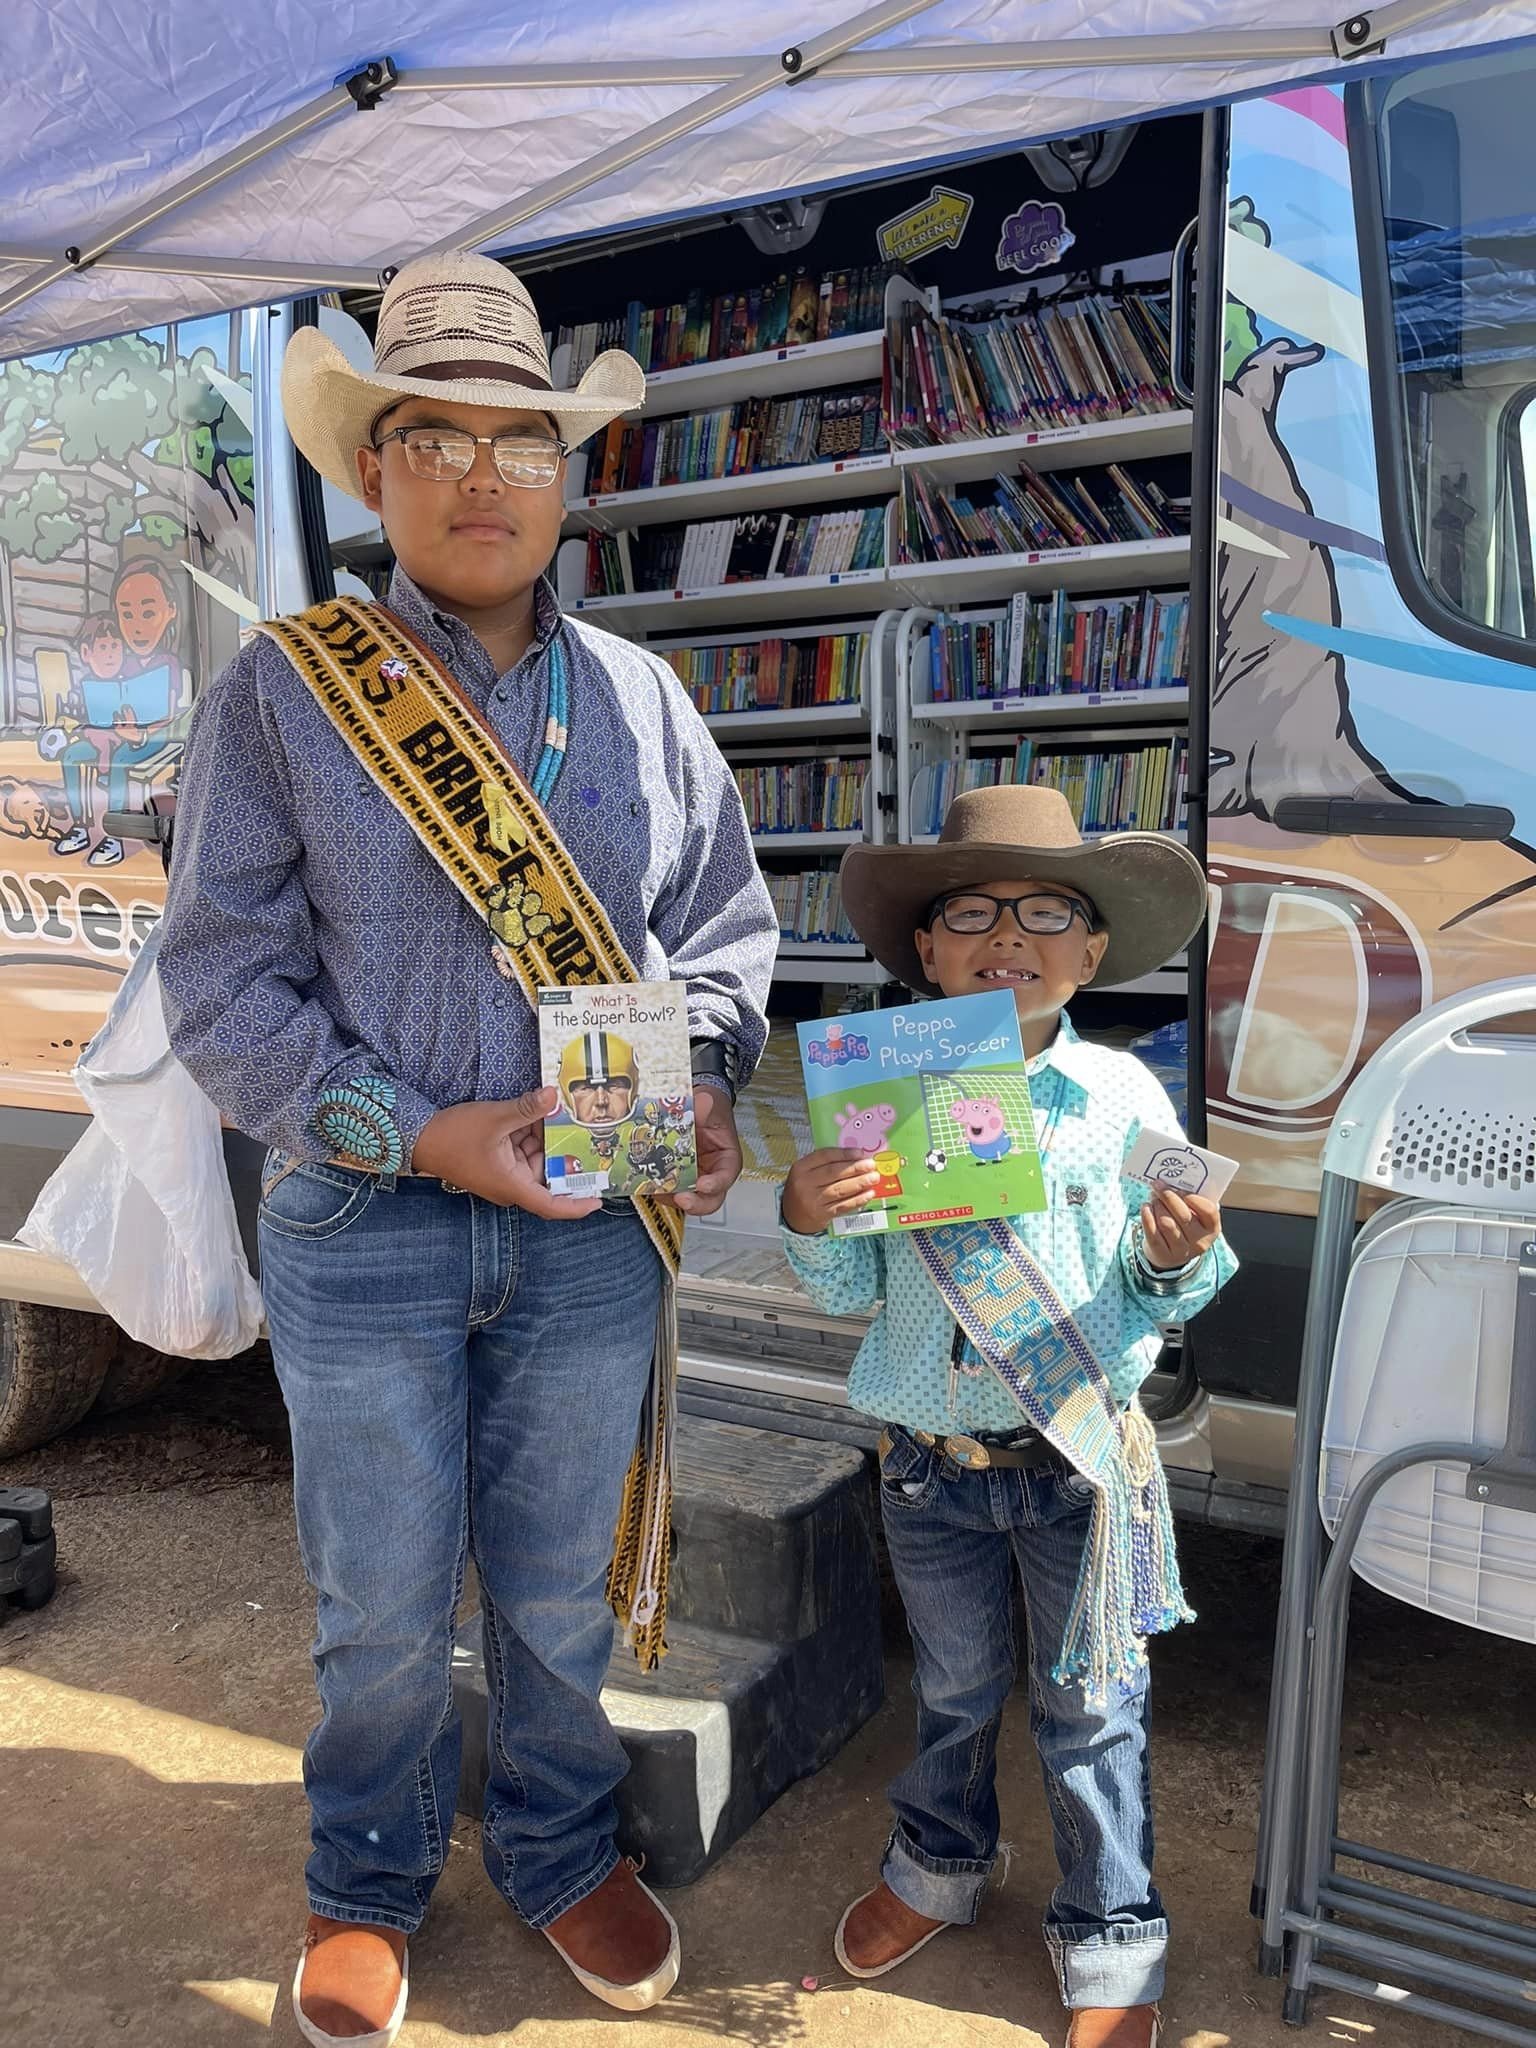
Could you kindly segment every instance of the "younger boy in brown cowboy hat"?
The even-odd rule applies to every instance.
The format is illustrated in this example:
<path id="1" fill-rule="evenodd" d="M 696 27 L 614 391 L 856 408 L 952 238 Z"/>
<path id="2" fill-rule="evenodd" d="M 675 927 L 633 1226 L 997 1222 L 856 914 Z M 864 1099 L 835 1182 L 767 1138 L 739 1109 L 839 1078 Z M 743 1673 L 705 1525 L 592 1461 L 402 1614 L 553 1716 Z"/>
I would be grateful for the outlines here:
<path id="1" fill-rule="evenodd" d="M 1214 1202 L 1125 1181 L 1121 1168 L 1140 1130 L 1178 1128 L 1165 1091 L 1133 1056 L 1080 1041 L 1063 1008 L 1081 986 L 1129 981 L 1177 955 L 1202 923 L 1206 892 L 1200 866 L 1175 838 L 1140 832 L 1084 844 L 1063 796 L 1039 787 L 1000 787 L 957 797 L 934 847 L 857 847 L 842 865 L 843 902 L 852 925 L 883 966 L 922 995 L 955 997 L 1009 987 L 1017 1005 L 1048 1199 L 1043 1213 L 881 1237 L 825 1235 L 829 1221 L 868 1202 L 879 1172 L 861 1153 L 825 1148 L 796 1161 L 781 1209 L 788 1257 L 810 1293 L 830 1313 L 878 1312 L 852 1369 L 850 1401 L 881 1420 L 881 1499 L 888 1546 L 915 1648 L 919 1753 L 890 1789 L 896 1818 L 878 1885 L 846 1911 L 835 1936 L 838 1959 L 857 1978 L 883 1976 L 949 1925 L 971 1923 L 999 1848 L 994 1749 L 1015 1673 L 1012 1576 L 1018 1568 L 1028 1614 L 1031 1705 L 1061 1874 L 1044 1926 L 1076 2048 L 1155 2048 L 1168 1925 L 1152 1879 L 1144 1637 L 1186 1619 L 1157 1447 L 1134 1397 L 1159 1351 L 1159 1325 L 1195 1314 L 1235 1270 Z"/>

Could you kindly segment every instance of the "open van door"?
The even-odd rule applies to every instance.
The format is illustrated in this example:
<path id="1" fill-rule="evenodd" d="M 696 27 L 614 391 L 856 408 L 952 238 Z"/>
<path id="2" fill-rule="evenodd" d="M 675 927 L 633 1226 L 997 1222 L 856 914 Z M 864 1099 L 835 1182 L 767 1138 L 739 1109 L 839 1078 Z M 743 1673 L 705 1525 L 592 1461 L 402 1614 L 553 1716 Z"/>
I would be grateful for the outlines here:
<path id="1" fill-rule="evenodd" d="M 1536 53 L 1523 48 L 1343 86 L 1310 86 L 1236 106 L 1231 115 L 1220 361 L 1201 368 L 1221 383 L 1213 663 L 1209 702 L 1208 858 L 1212 892 L 1206 1083 L 1210 1144 L 1243 1161 L 1227 1213 L 1245 1271 L 1193 1333 L 1197 1370 L 1211 1400 L 1216 1471 L 1283 1482 L 1284 1443 L 1261 1406 L 1292 1401 L 1323 1136 L 1350 1080 L 1388 1036 L 1436 999 L 1536 966 L 1536 651 L 1528 465 L 1536 449 L 1536 158 L 1528 142 Z"/>

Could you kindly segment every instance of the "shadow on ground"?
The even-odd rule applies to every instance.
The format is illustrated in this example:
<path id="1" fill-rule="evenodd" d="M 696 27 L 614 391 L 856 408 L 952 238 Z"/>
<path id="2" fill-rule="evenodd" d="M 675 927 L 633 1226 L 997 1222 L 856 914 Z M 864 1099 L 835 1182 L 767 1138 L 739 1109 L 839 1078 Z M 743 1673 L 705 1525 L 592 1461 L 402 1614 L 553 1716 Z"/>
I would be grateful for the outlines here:
<path id="1" fill-rule="evenodd" d="M 0 1482 L 45 1484 L 56 1497 L 63 1580 L 51 1608 L 0 1623 L 0 1810 L 10 1882 L 0 1981 L 5 2038 L 93 2048 L 127 2034 L 165 2048 L 256 2040 L 298 2044 L 286 1997 L 301 1923 L 306 1820 L 298 1754 L 314 1713 L 307 1654 L 312 1617 L 292 1538 L 286 1423 L 268 1363 L 261 1356 L 196 1373 L 144 1409 L 86 1424 L 42 1452 L 0 1464 Z M 830 1936 L 844 1904 L 872 1881 L 888 1824 L 882 1791 L 912 1740 L 906 1647 L 892 1631 L 887 1706 L 828 1769 L 790 1792 L 703 1882 L 671 1900 L 685 1934 L 685 1975 L 666 2006 L 639 2021 L 606 2014 L 575 1987 L 546 1943 L 515 1924 L 482 1875 L 476 1827 L 461 1823 L 429 1921 L 413 1946 L 413 2009 L 401 2048 L 516 2040 L 519 2048 L 583 2048 L 627 2026 L 631 2048 L 675 2048 L 696 2039 L 838 2048 L 1060 2042 L 1064 2024 L 1037 1930 L 1053 1867 L 1023 1703 L 1006 1721 L 999 1763 L 1012 1873 L 988 1893 L 977 1929 L 942 1937 L 892 1979 L 856 1987 L 835 1969 Z M 1177 1929 L 1165 2038 L 1171 2048 L 1271 2048 L 1309 2038 L 1423 2048 L 1446 2037 L 1401 2016 L 1320 1997 L 1310 2036 L 1280 2028 L 1277 1989 L 1252 1974 L 1253 1930 L 1247 1915 L 1279 1562 L 1272 1543 L 1193 1530 L 1184 1537 L 1185 1570 L 1200 1621 L 1155 1646 L 1154 1735 L 1161 1879 Z M 1528 1648 L 1429 1621 L 1365 1590 L 1359 1597 L 1342 1781 L 1345 1829 L 1527 1883 L 1536 1862 L 1536 1781 Z"/>

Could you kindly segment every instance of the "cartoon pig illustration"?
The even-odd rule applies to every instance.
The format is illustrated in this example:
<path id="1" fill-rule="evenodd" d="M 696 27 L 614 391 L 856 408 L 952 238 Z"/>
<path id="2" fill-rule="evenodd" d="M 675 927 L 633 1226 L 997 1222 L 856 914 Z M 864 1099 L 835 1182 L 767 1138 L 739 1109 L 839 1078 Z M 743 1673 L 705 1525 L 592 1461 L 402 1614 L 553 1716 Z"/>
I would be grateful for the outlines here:
<path id="1" fill-rule="evenodd" d="M 877 1103 L 861 1111 L 853 1103 L 849 1103 L 845 1112 L 833 1113 L 839 1132 L 839 1142 L 844 1146 L 872 1155 L 884 1150 L 887 1135 L 896 1119 L 896 1108 L 888 1103 Z"/>
<path id="2" fill-rule="evenodd" d="M 962 1128 L 972 1154 L 982 1162 L 999 1162 L 1013 1149 L 1013 1140 L 1006 1127 L 1000 1103 L 992 1097 L 977 1097 L 957 1100 L 951 1107 L 951 1115 Z"/>

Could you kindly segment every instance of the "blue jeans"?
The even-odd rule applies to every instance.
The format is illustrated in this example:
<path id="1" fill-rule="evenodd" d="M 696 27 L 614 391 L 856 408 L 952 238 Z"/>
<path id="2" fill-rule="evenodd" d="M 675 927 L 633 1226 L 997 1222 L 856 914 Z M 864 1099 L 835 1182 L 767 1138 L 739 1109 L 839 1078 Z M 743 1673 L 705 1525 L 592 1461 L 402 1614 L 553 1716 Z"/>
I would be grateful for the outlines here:
<path id="1" fill-rule="evenodd" d="M 471 1547 L 479 1581 L 491 1708 L 483 1855 L 494 1884 L 525 1922 L 542 1928 L 597 1887 L 616 1865 L 614 1790 L 628 1764 L 598 1700 L 615 1634 L 603 1591 L 616 1515 L 649 1373 L 661 1280 L 659 1260 L 632 1210 L 552 1223 L 409 1177 L 390 1188 L 372 1176 L 269 1158 L 259 1225 L 263 1289 L 277 1371 L 291 1420 L 298 1533 L 305 1569 L 319 1596 L 315 1666 L 323 1714 L 304 1755 L 314 1848 L 306 1870 L 312 1912 L 414 1932 L 445 1860 L 459 1782 L 460 1732 L 450 1687 L 454 1616 Z"/>
<path id="2" fill-rule="evenodd" d="M 1084 1481 L 1062 1468 L 968 1472 L 894 1427 L 882 1462 L 881 1499 L 888 1548 L 915 1647 L 919 1755 L 889 1788 L 897 1819 L 881 1874 L 897 1897 L 926 1917 L 969 1925 L 996 1858 L 1000 1833 L 994 1761 L 1001 1714 L 1016 1677 L 1013 1584 L 1015 1566 L 1021 1576 L 1027 1617 L 1031 1725 L 1041 1762 L 1061 1879 L 1047 1909 L 1044 1930 L 1065 2005 L 1115 2007 L 1155 2002 L 1162 1993 L 1168 1929 L 1163 1904 L 1151 1880 L 1153 1846 L 1146 1724 L 1147 1674 L 1101 1712 L 1086 1708 L 1081 1689 L 1054 1683 L 1049 1673 L 1063 1637 L 1088 1532 L 1090 1493 Z"/>

